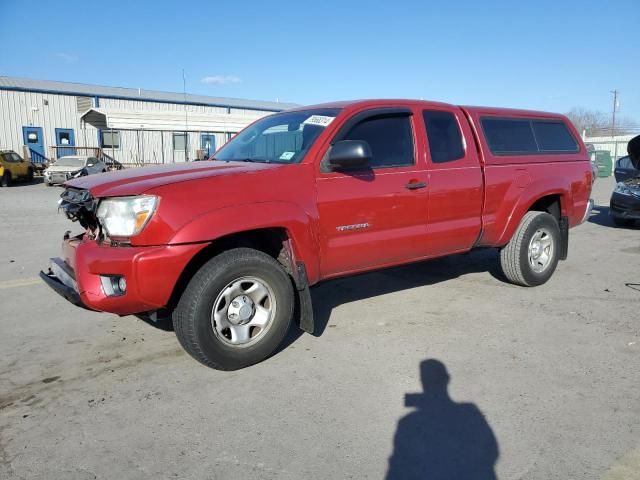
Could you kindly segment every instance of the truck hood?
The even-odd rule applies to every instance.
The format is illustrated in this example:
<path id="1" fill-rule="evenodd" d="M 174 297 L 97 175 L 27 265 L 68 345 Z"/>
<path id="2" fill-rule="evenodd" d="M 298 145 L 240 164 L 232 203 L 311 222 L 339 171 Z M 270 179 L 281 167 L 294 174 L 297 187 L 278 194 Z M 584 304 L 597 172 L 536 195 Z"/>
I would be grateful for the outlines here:
<path id="1" fill-rule="evenodd" d="M 154 188 L 165 185 L 210 177 L 266 171 L 281 168 L 282 164 L 275 164 L 240 162 L 203 161 L 181 164 L 173 164 L 149 167 L 130 168 L 118 171 L 104 173 L 100 175 L 83 177 L 66 182 L 65 186 L 89 190 L 94 198 L 119 196 L 140 195 Z"/>

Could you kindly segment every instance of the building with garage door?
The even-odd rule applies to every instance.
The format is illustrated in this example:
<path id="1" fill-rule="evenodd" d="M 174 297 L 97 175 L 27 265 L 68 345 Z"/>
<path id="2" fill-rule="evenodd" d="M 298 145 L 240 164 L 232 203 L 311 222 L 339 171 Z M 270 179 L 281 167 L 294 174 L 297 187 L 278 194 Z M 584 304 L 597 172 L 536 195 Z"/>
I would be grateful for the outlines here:
<path id="1" fill-rule="evenodd" d="M 52 81 L 27 79 L 0 76 L 0 148 L 11 149 L 36 162 L 41 162 L 72 154 L 99 155 L 118 166 L 128 166 L 191 161 L 211 154 L 237 132 L 256 119 L 269 114 L 294 107 L 294 104 L 206 96 Z"/>

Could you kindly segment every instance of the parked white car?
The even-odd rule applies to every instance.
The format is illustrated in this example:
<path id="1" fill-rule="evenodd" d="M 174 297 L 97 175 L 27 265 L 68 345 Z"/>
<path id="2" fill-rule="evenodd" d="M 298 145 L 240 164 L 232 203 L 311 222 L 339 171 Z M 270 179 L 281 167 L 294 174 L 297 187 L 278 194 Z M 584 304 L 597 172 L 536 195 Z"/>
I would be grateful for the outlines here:
<path id="1" fill-rule="evenodd" d="M 89 156 L 65 156 L 60 158 L 50 165 L 44 172 L 44 181 L 47 186 L 55 184 L 61 184 L 70 179 L 79 177 L 108 171 L 107 165 L 98 158 Z"/>

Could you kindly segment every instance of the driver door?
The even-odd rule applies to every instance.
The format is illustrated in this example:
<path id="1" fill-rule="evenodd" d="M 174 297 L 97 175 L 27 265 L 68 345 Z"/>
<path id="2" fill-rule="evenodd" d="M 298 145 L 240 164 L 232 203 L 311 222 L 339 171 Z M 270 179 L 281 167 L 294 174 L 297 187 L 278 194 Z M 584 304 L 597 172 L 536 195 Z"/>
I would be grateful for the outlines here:
<path id="1" fill-rule="evenodd" d="M 317 175 L 317 186 L 320 232 L 320 264 L 321 274 L 324 278 L 406 261 L 426 255 L 427 192 L 426 188 L 427 176 L 419 143 L 415 141 L 413 112 L 409 109 L 393 109 L 383 108 L 357 113 L 347 121 L 332 140 L 363 140 L 369 144 L 373 157 L 368 168 L 355 171 L 327 171 L 326 164 Z"/>

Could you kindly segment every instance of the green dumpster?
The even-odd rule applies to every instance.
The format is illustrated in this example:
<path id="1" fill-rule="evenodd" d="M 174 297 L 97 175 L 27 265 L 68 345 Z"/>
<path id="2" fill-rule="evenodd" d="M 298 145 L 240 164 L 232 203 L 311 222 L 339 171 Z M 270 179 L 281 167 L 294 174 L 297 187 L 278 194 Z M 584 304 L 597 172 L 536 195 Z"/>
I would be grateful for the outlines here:
<path id="1" fill-rule="evenodd" d="M 609 151 L 603 150 L 595 150 L 595 161 L 598 173 L 598 177 L 608 177 L 612 175 L 613 167 L 613 163 L 611 155 Z"/>

